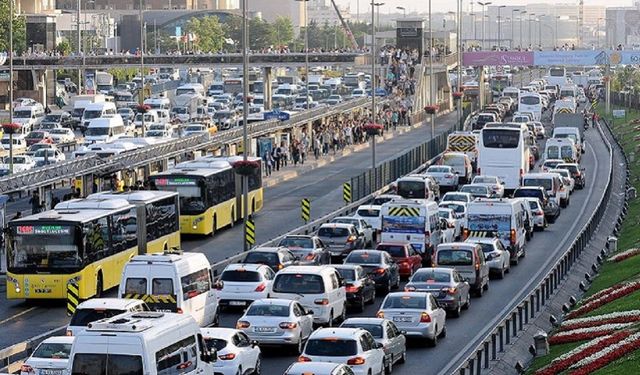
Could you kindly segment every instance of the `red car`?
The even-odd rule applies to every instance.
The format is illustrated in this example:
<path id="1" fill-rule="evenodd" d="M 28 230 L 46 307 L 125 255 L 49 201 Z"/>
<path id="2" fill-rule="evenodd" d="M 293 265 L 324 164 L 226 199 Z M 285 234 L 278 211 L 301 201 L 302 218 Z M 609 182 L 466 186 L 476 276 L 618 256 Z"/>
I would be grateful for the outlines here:
<path id="1" fill-rule="evenodd" d="M 27 146 L 30 146 L 37 143 L 48 143 L 52 145 L 53 141 L 48 132 L 44 131 L 32 131 L 25 136 L 25 140 L 27 144 Z"/>
<path id="2" fill-rule="evenodd" d="M 376 250 L 382 250 L 387 252 L 398 264 L 400 276 L 409 279 L 415 271 L 422 267 L 422 258 L 416 251 L 410 243 L 404 243 L 400 242 L 396 243 L 391 242 L 385 243 L 384 242 L 377 245 Z"/>

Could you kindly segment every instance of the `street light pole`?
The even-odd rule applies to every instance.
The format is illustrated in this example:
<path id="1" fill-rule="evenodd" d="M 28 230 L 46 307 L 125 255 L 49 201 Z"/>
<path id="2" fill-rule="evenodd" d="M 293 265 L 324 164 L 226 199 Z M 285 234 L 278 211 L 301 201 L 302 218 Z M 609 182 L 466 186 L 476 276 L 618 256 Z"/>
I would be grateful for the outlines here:
<path id="1" fill-rule="evenodd" d="M 481 18 L 482 26 L 481 24 L 482 30 L 482 49 L 485 49 L 485 7 L 493 3 L 491 2 L 482 2 L 478 1 L 477 3 L 482 6 L 482 20 Z"/>
<path id="2" fill-rule="evenodd" d="M 559 47 L 558 29 L 558 21 L 560 17 L 561 16 L 555 16 L 555 28 L 554 32 L 555 36 L 555 43 L 554 43 L 556 48 Z"/>
<path id="3" fill-rule="evenodd" d="M 597 20 L 596 33 L 597 39 L 596 48 L 600 49 L 600 21 L 604 19 L 601 18 L 598 18 Z"/>
<path id="4" fill-rule="evenodd" d="M 376 32 L 375 15 L 375 7 L 379 7 L 385 3 L 377 3 L 373 1 L 371 3 L 371 58 L 372 62 L 371 83 L 371 99 L 372 97 L 371 106 L 371 125 L 376 124 L 376 116 L 377 112 L 376 107 L 376 89 L 377 85 L 376 68 L 376 45 L 375 36 Z M 375 150 L 376 142 L 375 135 L 371 135 L 372 147 L 372 170 L 374 178 L 374 189 L 378 188 L 377 187 L 376 154 L 376 148 Z"/>
<path id="5" fill-rule="evenodd" d="M 457 26 L 457 66 L 457 92 L 462 92 L 462 66 L 461 68 L 462 60 L 462 0 L 457 0 L 457 21 L 456 19 Z M 457 102 L 458 126 L 462 127 L 462 98 L 460 97 Z"/>
<path id="6" fill-rule="evenodd" d="M 80 22 L 81 14 L 81 0 L 78 0 L 77 5 L 77 31 L 78 29 L 77 37 L 78 51 L 78 55 L 82 55 L 81 39 L 82 41 L 81 20 Z M 77 89 L 79 95 L 83 91 L 81 90 L 82 84 L 82 70 L 80 67 L 78 70 L 78 85 Z"/>
<path id="7" fill-rule="evenodd" d="M 304 19 L 305 19 L 304 23 L 305 27 L 304 40 L 305 62 L 305 80 L 306 102 L 306 109 L 308 110 L 310 109 L 309 94 L 309 57 L 308 34 L 308 4 L 307 6 L 309 0 L 295 0 L 304 2 Z"/>
<path id="8" fill-rule="evenodd" d="M 249 76 L 249 58 L 248 51 L 249 47 L 248 32 L 248 0 L 242 0 L 242 49 L 243 71 L 243 79 L 242 81 L 243 87 L 243 160 L 247 163 L 249 151 L 248 128 L 248 114 Z M 243 225 L 243 243 L 245 252 L 249 250 L 250 245 L 247 241 L 247 224 L 249 219 L 248 215 L 248 180 L 249 176 L 242 175 L 242 193 Z M 308 72 L 307 74 L 307 83 L 308 81 Z"/>
<path id="9" fill-rule="evenodd" d="M 10 6 L 10 11 L 9 15 L 10 19 L 9 24 L 9 88 L 9 124 L 13 124 L 14 110 L 13 103 L 14 93 L 13 70 L 13 56 L 14 52 L 13 45 L 13 31 L 14 9 L 14 0 L 9 0 Z M 13 175 L 13 136 L 11 131 L 10 135 L 9 154 L 9 173 Z"/>
<path id="10" fill-rule="evenodd" d="M 512 12 L 511 21 L 511 34 L 510 49 L 513 49 L 514 39 L 514 28 L 515 16 L 515 12 L 519 11 L 519 9 L 512 9 L 511 14 Z"/>
<path id="11" fill-rule="evenodd" d="M 525 10 L 520 12 L 519 24 L 520 22 L 519 38 L 520 50 L 522 50 L 523 46 L 523 18 L 527 11 Z"/>
<path id="12" fill-rule="evenodd" d="M 501 15 L 500 13 L 501 9 L 506 7 L 506 5 L 501 5 L 499 6 L 498 7 L 497 12 L 498 32 L 498 50 L 501 50 Z"/>
<path id="13" fill-rule="evenodd" d="M 406 9 L 405 7 L 397 6 L 396 9 L 398 10 L 402 10 L 403 12 L 403 18 L 406 18 Z"/>
<path id="14" fill-rule="evenodd" d="M 145 47 L 144 43 L 145 37 L 144 32 L 143 9 L 143 4 L 144 0 L 140 0 L 139 3 L 140 34 L 140 70 L 141 80 L 139 92 L 139 97 L 138 99 L 141 109 L 144 104 L 144 51 Z M 145 133 L 145 113 L 141 111 L 141 135 L 144 139 Z"/>
<path id="15" fill-rule="evenodd" d="M 429 57 L 429 90 L 430 92 L 429 97 L 430 101 L 430 105 L 436 105 L 434 85 L 433 62 L 433 56 L 435 51 L 434 44 L 433 32 L 432 15 L 432 2 L 433 1 L 429 0 L 428 5 L 428 11 L 429 33 L 429 46 L 430 50 Z M 434 139 L 435 135 L 435 110 L 430 114 L 431 130 L 431 139 Z"/>
<path id="16" fill-rule="evenodd" d="M 535 15 L 535 13 L 531 13 L 530 12 L 528 21 L 529 35 L 529 44 L 533 51 L 533 38 L 532 34 L 533 26 L 533 22 Z"/>

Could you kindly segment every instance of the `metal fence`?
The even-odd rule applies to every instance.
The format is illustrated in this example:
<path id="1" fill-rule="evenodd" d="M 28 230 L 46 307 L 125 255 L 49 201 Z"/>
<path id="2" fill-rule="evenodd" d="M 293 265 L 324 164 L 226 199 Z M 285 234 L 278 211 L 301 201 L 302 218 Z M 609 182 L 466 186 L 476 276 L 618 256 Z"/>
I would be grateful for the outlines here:
<path id="1" fill-rule="evenodd" d="M 491 360 L 496 360 L 498 353 L 505 351 L 505 346 L 510 344 L 529 322 L 534 320 L 536 316 L 544 307 L 561 283 L 568 275 L 572 267 L 578 260 L 598 226 L 604 214 L 612 191 L 613 167 L 613 151 L 612 146 L 602 128 L 604 125 L 610 133 L 609 125 L 603 120 L 598 129 L 609 152 L 609 160 L 610 164 L 605 191 L 599 201 L 596 209 L 587 223 L 583 226 L 578 235 L 559 260 L 557 260 L 544 277 L 528 294 L 518 301 L 510 311 L 494 327 L 488 327 L 485 335 L 471 351 L 462 352 L 452 359 L 449 366 L 439 372 L 439 375 L 449 374 L 472 375 L 480 375 L 485 369 L 489 369 Z"/>

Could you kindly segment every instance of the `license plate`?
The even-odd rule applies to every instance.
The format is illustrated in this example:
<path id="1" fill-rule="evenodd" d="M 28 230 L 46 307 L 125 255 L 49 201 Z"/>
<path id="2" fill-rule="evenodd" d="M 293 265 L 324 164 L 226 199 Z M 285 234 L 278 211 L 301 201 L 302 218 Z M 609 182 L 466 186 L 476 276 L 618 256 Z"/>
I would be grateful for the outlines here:
<path id="1" fill-rule="evenodd" d="M 229 304 L 231 306 L 245 306 L 246 304 L 246 302 L 244 301 L 230 301 Z"/>
<path id="2" fill-rule="evenodd" d="M 254 332 L 261 333 L 275 332 L 275 328 L 273 327 L 254 327 Z"/>
<path id="3" fill-rule="evenodd" d="M 40 369 L 39 371 L 39 375 L 62 375 L 63 371 L 62 369 Z"/>
<path id="4" fill-rule="evenodd" d="M 393 317 L 393 321 L 396 322 L 411 322 L 412 320 L 412 318 L 411 317 L 397 316 L 395 317 Z"/>

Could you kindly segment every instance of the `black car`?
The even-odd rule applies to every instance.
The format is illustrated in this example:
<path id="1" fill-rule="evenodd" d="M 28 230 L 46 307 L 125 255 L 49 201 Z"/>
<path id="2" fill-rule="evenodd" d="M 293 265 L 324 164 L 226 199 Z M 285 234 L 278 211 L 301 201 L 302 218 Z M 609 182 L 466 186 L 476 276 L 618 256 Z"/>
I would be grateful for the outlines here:
<path id="1" fill-rule="evenodd" d="M 282 247 L 263 247 L 261 248 L 257 248 L 249 251 L 244 259 L 241 263 L 254 264 L 263 264 L 269 266 L 275 273 L 286 267 L 298 264 L 298 259 L 289 249 Z"/>
<path id="2" fill-rule="evenodd" d="M 376 290 L 374 281 L 369 277 L 361 266 L 355 265 L 335 265 L 334 267 L 345 281 L 346 283 L 346 296 L 348 306 L 356 309 L 361 312 L 364 311 L 364 305 L 375 302 L 375 294 Z"/>
<path id="3" fill-rule="evenodd" d="M 345 259 L 344 264 L 351 264 L 360 265 L 369 276 L 375 283 L 377 289 L 386 294 L 392 289 L 397 289 L 400 285 L 399 267 L 395 261 L 387 252 L 378 250 L 353 250 Z"/>
<path id="4" fill-rule="evenodd" d="M 278 246 L 287 248 L 297 257 L 299 258 L 299 265 L 318 265 L 329 264 L 331 261 L 331 255 L 328 249 L 324 244 L 317 236 L 307 235 L 286 235 L 280 242 Z"/>
<path id="5" fill-rule="evenodd" d="M 545 217 L 549 223 L 554 223 L 559 216 L 561 211 L 560 206 L 549 198 L 545 188 L 538 186 L 533 186 L 529 187 L 521 187 L 516 189 L 513 194 L 513 198 L 538 198 L 542 204 Z"/>

